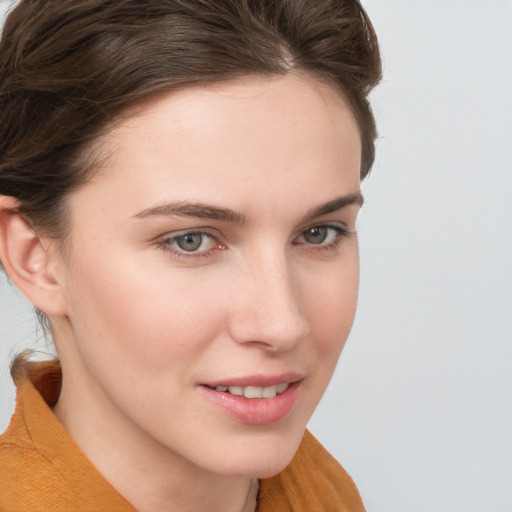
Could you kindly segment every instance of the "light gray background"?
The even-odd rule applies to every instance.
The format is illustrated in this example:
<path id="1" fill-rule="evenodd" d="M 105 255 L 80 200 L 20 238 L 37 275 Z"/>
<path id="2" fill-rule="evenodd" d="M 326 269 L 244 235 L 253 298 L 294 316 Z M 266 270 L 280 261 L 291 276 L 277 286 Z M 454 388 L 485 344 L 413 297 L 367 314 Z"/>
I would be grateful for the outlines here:
<path id="1" fill-rule="evenodd" d="M 380 133 L 377 160 L 372 174 L 362 187 L 367 200 L 359 223 L 362 269 L 359 308 L 355 325 L 333 382 L 309 427 L 346 467 L 358 485 L 369 512 L 512 512 L 512 57 L 512 4 L 511 0 L 365 0 L 364 4 L 374 23 L 382 48 L 386 79 L 372 97 Z M 14 392 L 6 373 L 11 354 L 36 343 L 35 322 L 26 303 L 2 278 L 0 288 L 0 432 L 4 429 L 12 412 Z M 0 11 L 9 3 L 0 0 Z M 38 345 L 47 351 L 43 339 Z"/>

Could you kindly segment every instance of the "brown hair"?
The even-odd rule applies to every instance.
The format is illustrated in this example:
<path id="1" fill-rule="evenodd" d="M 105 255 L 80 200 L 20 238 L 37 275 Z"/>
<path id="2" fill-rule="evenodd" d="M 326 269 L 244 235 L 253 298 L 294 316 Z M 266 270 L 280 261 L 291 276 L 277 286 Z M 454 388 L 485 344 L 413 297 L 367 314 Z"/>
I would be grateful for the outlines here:
<path id="1" fill-rule="evenodd" d="M 162 92 L 254 74 L 265 75 L 284 74 L 292 70 L 326 80 L 340 87 L 352 108 L 359 127 L 362 143 L 361 179 L 366 176 L 374 160 L 375 122 L 366 96 L 381 78 L 381 66 L 377 41 L 370 21 L 357 0 L 22 0 L 7 17 L 0 46 L 0 194 L 16 197 L 20 204 L 19 210 L 42 234 L 64 239 L 66 224 L 66 199 L 69 193 L 89 178 L 95 163 L 93 144 L 112 121 L 133 104 Z"/>

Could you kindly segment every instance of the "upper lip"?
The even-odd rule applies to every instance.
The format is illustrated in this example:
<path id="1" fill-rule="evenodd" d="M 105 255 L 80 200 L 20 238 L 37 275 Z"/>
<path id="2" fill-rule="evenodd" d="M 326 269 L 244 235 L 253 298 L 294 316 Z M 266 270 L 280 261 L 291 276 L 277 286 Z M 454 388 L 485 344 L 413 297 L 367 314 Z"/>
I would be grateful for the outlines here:
<path id="1" fill-rule="evenodd" d="M 300 381 L 304 378 L 303 374 L 296 372 L 287 372 L 279 375 L 264 375 L 260 374 L 256 375 L 240 377 L 234 377 L 202 383 L 202 384 L 212 388 L 219 386 L 239 386 L 244 387 L 248 386 L 267 387 L 283 383 L 292 383 Z"/>

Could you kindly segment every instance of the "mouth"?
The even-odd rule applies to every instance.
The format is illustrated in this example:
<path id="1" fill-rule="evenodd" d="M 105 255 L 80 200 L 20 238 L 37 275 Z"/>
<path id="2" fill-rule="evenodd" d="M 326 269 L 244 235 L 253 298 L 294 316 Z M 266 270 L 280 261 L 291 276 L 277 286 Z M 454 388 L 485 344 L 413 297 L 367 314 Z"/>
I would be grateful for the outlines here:
<path id="1" fill-rule="evenodd" d="M 285 419 L 293 412 L 303 392 L 302 386 L 303 376 L 289 374 L 289 375 L 276 378 L 253 378 L 239 379 L 230 382 L 205 384 L 198 386 L 201 393 L 216 409 L 228 414 L 228 416 L 243 424 L 258 426 L 271 425 Z"/>
<path id="2" fill-rule="evenodd" d="M 278 384 L 264 387 L 250 385 L 248 386 L 233 386 L 219 385 L 214 387 L 206 386 L 218 392 L 229 393 L 233 395 L 250 399 L 273 398 L 287 390 L 290 385 L 288 382 Z"/>

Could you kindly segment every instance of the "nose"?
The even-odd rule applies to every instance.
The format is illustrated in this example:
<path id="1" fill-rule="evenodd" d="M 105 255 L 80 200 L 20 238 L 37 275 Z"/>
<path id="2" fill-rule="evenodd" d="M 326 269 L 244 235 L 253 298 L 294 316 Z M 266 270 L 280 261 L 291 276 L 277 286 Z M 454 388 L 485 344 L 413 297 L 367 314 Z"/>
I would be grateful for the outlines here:
<path id="1" fill-rule="evenodd" d="M 282 352 L 293 349 L 309 333 L 309 325 L 306 318 L 301 310 L 300 297 L 300 287 L 297 279 L 284 257 L 269 257 L 252 265 L 247 265 L 236 279 L 234 303 L 229 323 L 230 335 L 238 343 L 258 345 L 271 352 Z"/>

